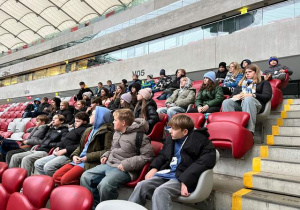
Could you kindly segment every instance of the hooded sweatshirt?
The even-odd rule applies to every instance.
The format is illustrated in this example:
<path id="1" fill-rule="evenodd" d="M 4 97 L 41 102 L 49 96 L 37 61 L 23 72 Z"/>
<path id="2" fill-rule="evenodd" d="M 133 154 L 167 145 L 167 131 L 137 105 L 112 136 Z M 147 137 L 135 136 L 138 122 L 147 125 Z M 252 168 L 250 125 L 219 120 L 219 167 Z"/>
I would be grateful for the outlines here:
<path id="1" fill-rule="evenodd" d="M 79 156 L 81 158 L 87 156 L 89 146 L 94 139 L 95 133 L 96 135 L 101 126 L 105 124 L 110 122 L 111 118 L 110 110 L 106 108 L 98 106 L 96 107 L 94 123 L 92 129 L 89 134 L 86 142 Z M 80 166 L 80 167 L 84 168 L 84 162 L 79 163 L 81 164 L 75 164 L 72 160 L 71 164 Z M 100 159 L 100 156 L 99 157 Z"/>

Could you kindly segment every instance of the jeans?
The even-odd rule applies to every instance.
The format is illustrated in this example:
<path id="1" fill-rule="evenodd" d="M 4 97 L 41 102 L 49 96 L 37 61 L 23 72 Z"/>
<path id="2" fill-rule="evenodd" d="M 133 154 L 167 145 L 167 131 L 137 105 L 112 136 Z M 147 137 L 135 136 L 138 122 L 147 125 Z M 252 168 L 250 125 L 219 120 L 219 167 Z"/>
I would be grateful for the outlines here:
<path id="1" fill-rule="evenodd" d="M 159 100 L 165 100 L 169 98 L 172 94 L 168 94 L 164 93 L 158 97 L 156 98 Z"/>
<path id="2" fill-rule="evenodd" d="M 181 113 L 185 113 L 186 111 L 186 109 L 181 107 L 176 106 L 174 107 L 169 107 L 171 108 L 164 107 L 157 109 L 158 114 L 159 113 L 162 113 L 167 114 L 169 118 L 168 119 L 170 120 L 174 114 Z"/>
<path id="3" fill-rule="evenodd" d="M 155 177 L 155 176 L 150 179 L 139 182 L 135 188 L 129 199 L 129 201 L 134 202 L 141 205 L 145 205 L 147 200 L 151 200 L 152 198 L 152 210 L 169 210 L 173 209 L 172 206 L 172 198 L 180 196 L 181 192 L 181 183 L 176 179 L 165 179 L 158 177 Z"/>
<path id="4" fill-rule="evenodd" d="M 64 165 L 69 158 L 68 157 L 63 155 L 61 156 L 50 155 L 37 160 L 34 164 L 34 165 L 39 174 L 51 176 L 60 168 Z"/>
<path id="5" fill-rule="evenodd" d="M 118 187 L 122 185 L 131 181 L 131 177 L 130 177 L 129 173 L 122 171 L 115 167 L 112 167 L 106 164 L 102 164 L 88 170 L 83 173 L 80 180 L 80 184 L 85 187 L 91 191 L 94 197 L 93 209 L 96 208 L 97 204 L 102 201 L 116 199 L 118 198 L 118 193 L 117 191 Z"/>
<path id="6" fill-rule="evenodd" d="M 231 99 L 227 99 L 223 101 L 222 106 L 222 111 L 225 112 L 242 111 L 247 112 L 250 114 L 250 118 L 248 123 L 247 125 L 247 129 L 253 133 L 254 133 L 255 130 L 256 116 L 259 112 L 262 107 L 262 106 L 258 100 L 252 97 L 246 97 L 242 102 L 234 101 Z"/>
<path id="7" fill-rule="evenodd" d="M 7 152 L 11 150 L 19 149 L 20 148 L 16 141 L 12 140 L 3 139 L 1 145 L 0 150 L 2 154 L 2 155 L 6 155 Z"/>

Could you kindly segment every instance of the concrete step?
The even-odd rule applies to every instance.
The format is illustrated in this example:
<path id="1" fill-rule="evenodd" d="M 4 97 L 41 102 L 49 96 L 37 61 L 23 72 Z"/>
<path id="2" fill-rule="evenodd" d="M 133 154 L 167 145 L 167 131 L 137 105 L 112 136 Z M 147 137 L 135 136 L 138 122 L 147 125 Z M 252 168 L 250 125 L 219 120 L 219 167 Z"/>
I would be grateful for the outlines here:
<path id="1" fill-rule="evenodd" d="M 274 146 L 260 146 L 260 157 L 262 158 L 266 158 L 270 159 L 274 161 L 288 162 L 299 163 L 300 165 L 300 151 L 299 147 L 292 147 Z"/>
<path id="2" fill-rule="evenodd" d="M 282 103 L 283 104 L 300 104 L 300 99 L 284 99 Z"/>
<path id="3" fill-rule="evenodd" d="M 273 193 L 247 189 L 241 189 L 241 190 L 233 194 L 232 203 L 232 209 L 235 210 L 241 209 L 252 210 L 276 210 L 283 210 L 287 209 L 292 210 L 300 209 L 300 198 L 285 195 L 281 195 Z"/>
<path id="4" fill-rule="evenodd" d="M 284 111 L 292 111 L 290 112 L 296 111 L 300 111 L 300 104 L 290 104 L 292 105 L 287 104 L 285 105 L 284 106 Z"/>
<path id="5" fill-rule="evenodd" d="M 300 172 L 300 165 L 299 163 L 283 161 L 274 160 L 267 158 L 255 157 L 257 158 L 253 158 L 252 162 L 252 170 L 258 172 L 263 172 L 277 174 L 285 175 L 290 176 L 299 176 Z"/>
<path id="6" fill-rule="evenodd" d="M 300 111 L 281 111 L 281 118 L 295 119 L 299 119 L 300 117 Z M 276 114 L 276 112 L 272 113 L 275 114 Z"/>
<path id="7" fill-rule="evenodd" d="M 272 126 L 272 135 L 289 136 L 299 136 L 300 138 L 300 127 L 292 127 L 276 126 Z"/>
<path id="8" fill-rule="evenodd" d="M 250 171 L 252 172 L 245 173 L 244 176 L 244 187 L 249 188 L 257 190 L 267 191 L 275 193 L 278 193 L 286 195 L 296 196 L 300 197 L 300 176 L 289 176 L 276 174 L 261 172 L 256 172 Z"/>
<path id="9" fill-rule="evenodd" d="M 286 119 L 280 118 L 278 119 L 277 120 L 277 124 L 278 126 L 291 127 L 299 127 L 300 125 L 300 119 Z"/>
<path id="10" fill-rule="evenodd" d="M 282 135 L 275 136 L 271 135 L 267 135 L 267 144 L 269 145 L 280 146 L 284 146 L 288 147 L 289 146 L 296 147 L 300 147 L 300 138 L 297 136 L 280 136 Z"/>

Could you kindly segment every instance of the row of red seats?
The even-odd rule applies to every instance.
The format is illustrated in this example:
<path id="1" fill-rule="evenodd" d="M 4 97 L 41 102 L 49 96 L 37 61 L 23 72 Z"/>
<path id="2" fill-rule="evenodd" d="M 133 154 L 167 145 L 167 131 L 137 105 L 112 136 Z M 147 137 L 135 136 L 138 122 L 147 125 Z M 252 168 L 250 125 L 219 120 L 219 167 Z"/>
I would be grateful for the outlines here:
<path id="1" fill-rule="evenodd" d="M 22 209 L 31 210 L 42 209 L 47 210 L 45 208 L 50 196 L 50 205 L 52 210 L 90 210 L 93 203 L 93 197 L 89 190 L 80 186 L 61 186 L 54 189 L 54 183 L 53 178 L 45 175 L 35 175 L 28 177 L 25 169 L 21 168 L 15 168 L 7 169 L 7 164 L 3 162 L 0 162 L 0 177 L 2 178 L 2 182 L 0 185 L 0 210 L 11 210 Z M 23 192 L 19 194 L 19 192 L 23 187 Z"/>
<path id="2" fill-rule="evenodd" d="M 17 106 L 12 107 L 7 111 L 12 111 L 10 112 L 15 111 L 24 111 L 26 107 L 27 106 L 20 105 L 22 106 L 19 105 Z"/>
<path id="3" fill-rule="evenodd" d="M 0 119 L 0 135 L 5 138 L 8 138 L 14 133 L 7 131 L 9 123 L 13 121 L 15 119 L 11 119 L 12 118 L 8 119 Z M 25 126 L 23 138 L 24 140 L 27 139 L 30 134 L 31 133 L 26 133 L 28 129 L 35 126 L 35 124 L 36 118 L 32 118 L 31 120 L 27 122 Z"/>
<path id="4" fill-rule="evenodd" d="M 11 118 L 13 119 L 18 118 L 22 118 L 22 116 L 24 112 L 25 111 L 14 111 L 16 112 L 12 111 L 8 111 L 4 113 L 0 116 L 0 118 L 2 118 L 6 119 Z"/>

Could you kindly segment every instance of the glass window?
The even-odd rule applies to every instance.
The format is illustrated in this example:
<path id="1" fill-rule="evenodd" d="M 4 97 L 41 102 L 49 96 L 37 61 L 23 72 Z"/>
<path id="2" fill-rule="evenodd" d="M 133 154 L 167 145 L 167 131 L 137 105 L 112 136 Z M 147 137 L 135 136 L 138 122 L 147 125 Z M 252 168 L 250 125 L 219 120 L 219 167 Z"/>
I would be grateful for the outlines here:
<path id="1" fill-rule="evenodd" d="M 232 33 L 235 32 L 235 18 L 231 18 L 227 19 L 223 21 L 222 22 L 222 29 L 223 30 L 219 31 L 219 35 L 227 35 Z"/>
<path id="2" fill-rule="evenodd" d="M 42 69 L 44 70 L 39 70 L 34 72 L 33 75 L 33 80 L 40 79 L 46 77 L 46 69 Z"/>
<path id="3" fill-rule="evenodd" d="M 18 77 L 16 76 L 12 77 L 11 78 L 11 84 L 17 84 L 18 82 Z"/>
<path id="4" fill-rule="evenodd" d="M 217 22 L 218 23 L 213 23 L 202 27 L 202 28 L 204 32 L 204 39 L 213 38 L 211 37 L 216 37 L 218 35 L 219 27 L 219 23 Z"/>
<path id="5" fill-rule="evenodd" d="M 87 67 L 88 59 L 85 59 L 78 61 L 78 70 L 86 69 Z"/>
<path id="6" fill-rule="evenodd" d="M 55 66 L 57 67 L 52 67 L 47 69 L 47 71 L 46 76 L 49 77 L 54 76 L 59 74 L 60 66 Z"/>
<path id="7" fill-rule="evenodd" d="M 263 25 L 267 24 L 280 20 L 285 19 L 292 18 L 295 16 L 294 7 L 294 2 L 290 0 L 291 1 L 287 1 L 273 5 L 263 8 Z"/>
<path id="8" fill-rule="evenodd" d="M 71 62 L 71 71 L 77 71 L 78 70 L 77 66 L 77 62 L 73 62 L 72 64 Z"/>
<path id="9" fill-rule="evenodd" d="M 25 75 L 22 75 L 18 76 L 18 83 L 22 83 L 25 82 Z"/>
<path id="10" fill-rule="evenodd" d="M 295 17 L 300 16 L 300 0 L 295 0 Z"/>
<path id="11" fill-rule="evenodd" d="M 182 33 L 176 33 L 178 34 L 171 35 L 166 37 L 165 40 L 165 50 L 170 49 L 176 47 L 182 46 Z"/>
<path id="12" fill-rule="evenodd" d="M 183 45 L 189 44 L 189 43 L 198 41 L 203 39 L 203 29 L 202 31 L 201 27 L 199 27 L 197 28 L 191 29 L 187 31 L 184 31 L 182 34 L 183 40 L 182 38 Z"/>
<path id="13" fill-rule="evenodd" d="M 112 62 L 122 60 L 122 51 L 120 50 L 113 52 L 107 54 L 107 58 L 105 59 L 108 59 L 109 62 Z"/>
<path id="14" fill-rule="evenodd" d="M 28 73 L 30 74 L 26 74 L 25 77 L 25 81 L 31 81 L 33 78 L 33 73 Z"/>
<path id="15" fill-rule="evenodd" d="M 149 53 L 153 53 L 158 52 L 164 50 L 164 38 L 159 38 L 161 39 L 154 40 L 149 42 Z"/>
<path id="16" fill-rule="evenodd" d="M 7 86 L 11 85 L 11 78 L 7 78 L 2 81 L 3 86 Z"/>
<path id="17" fill-rule="evenodd" d="M 60 65 L 60 67 L 59 74 L 63 74 L 66 73 L 66 65 Z"/>
<path id="18" fill-rule="evenodd" d="M 141 56 L 147 54 L 148 54 L 148 41 L 147 43 L 143 43 L 135 46 L 135 55 L 136 57 Z"/>

